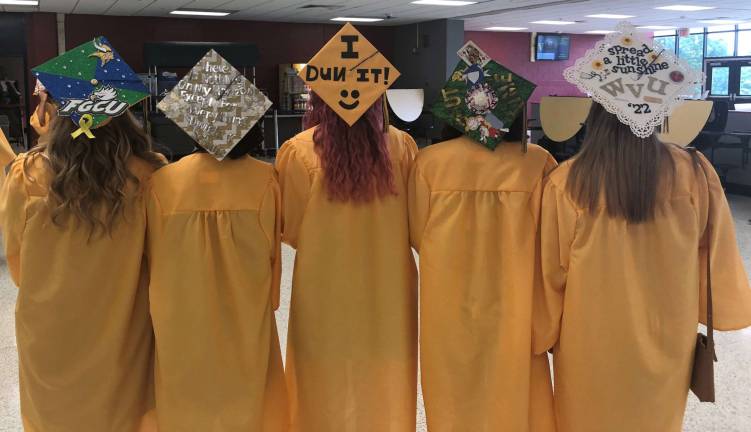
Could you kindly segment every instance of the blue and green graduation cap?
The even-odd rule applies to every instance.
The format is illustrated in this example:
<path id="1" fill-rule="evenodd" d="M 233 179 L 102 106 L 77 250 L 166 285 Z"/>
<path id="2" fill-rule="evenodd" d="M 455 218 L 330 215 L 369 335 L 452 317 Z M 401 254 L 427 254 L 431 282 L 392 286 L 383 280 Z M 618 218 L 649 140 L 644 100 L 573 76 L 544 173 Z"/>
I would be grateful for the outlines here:
<path id="1" fill-rule="evenodd" d="M 526 104 L 537 86 L 493 60 L 471 40 L 458 51 L 459 61 L 451 76 L 444 86 L 438 101 L 432 108 L 434 115 L 491 150 L 501 143 L 504 134 L 519 115 L 526 113 Z M 522 141 L 526 143 L 525 136 Z"/>
<path id="2" fill-rule="evenodd" d="M 33 73 L 46 89 L 49 94 L 58 104 L 58 116 L 68 117 L 80 127 L 72 134 L 74 138 L 84 133 L 88 138 L 95 138 L 91 130 L 99 126 L 110 118 L 124 114 L 130 106 L 134 105 L 149 96 L 149 92 L 140 79 L 114 49 L 105 37 L 100 36 L 32 69 Z"/>

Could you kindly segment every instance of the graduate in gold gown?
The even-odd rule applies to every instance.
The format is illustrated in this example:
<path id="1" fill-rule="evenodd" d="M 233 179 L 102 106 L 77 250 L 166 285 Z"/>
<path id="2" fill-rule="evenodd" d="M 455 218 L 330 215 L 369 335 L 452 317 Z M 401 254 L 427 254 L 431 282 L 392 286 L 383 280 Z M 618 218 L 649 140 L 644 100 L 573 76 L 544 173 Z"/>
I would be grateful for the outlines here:
<path id="1" fill-rule="evenodd" d="M 406 133 L 385 125 L 381 95 L 386 88 L 369 83 L 352 89 L 356 82 L 354 72 L 334 92 L 319 82 L 310 83 L 314 91 L 320 89 L 329 100 L 337 100 L 347 91 L 347 109 L 336 103 L 326 104 L 321 94 L 313 93 L 306 121 L 307 129 L 284 144 L 276 160 L 282 193 L 283 241 L 297 250 L 293 280 L 286 367 L 292 414 L 292 431 L 299 432 L 409 432 L 416 428 L 417 336 L 417 306 L 416 271 L 408 237 L 406 183 L 417 145 Z M 353 46 L 363 60 L 372 49 L 351 25 L 331 39 L 336 53 L 347 51 L 347 45 L 338 43 L 340 35 L 355 39 Z M 377 55 L 370 57 L 368 68 L 377 68 L 383 64 Z M 374 94 L 376 102 L 364 103 L 366 94 Z M 318 64 L 316 57 L 307 66 Z"/>
<path id="2" fill-rule="evenodd" d="M 131 432 L 143 430 L 145 414 L 153 407 L 153 336 L 148 307 L 147 267 L 144 256 L 146 228 L 144 189 L 153 172 L 164 165 L 164 158 L 151 150 L 151 140 L 127 109 L 149 95 L 125 61 L 108 70 L 85 56 L 96 48 L 88 42 L 33 69 L 55 87 L 46 86 L 58 104 L 71 103 L 71 109 L 51 124 L 51 129 L 36 147 L 16 158 L 0 193 L 0 225 L 10 274 L 19 289 L 16 307 L 16 337 L 18 348 L 21 415 L 25 432 Z M 74 107 L 105 92 L 118 111 L 82 110 Z M 68 67 L 82 70 L 82 80 L 98 79 L 98 85 L 72 85 L 71 79 L 55 72 Z M 128 86 L 127 96 L 121 92 L 121 86 Z"/>
<path id="3" fill-rule="evenodd" d="M 542 192 L 546 176 L 557 165 L 551 155 L 537 145 L 521 143 L 526 139 L 524 105 L 534 86 L 517 76 L 512 79 L 513 91 L 506 89 L 510 96 L 498 98 L 510 81 L 494 85 L 493 74 L 503 74 L 502 66 L 494 62 L 476 66 L 462 61 L 433 111 L 466 135 L 424 148 L 417 156 L 409 181 L 410 232 L 413 245 L 420 255 L 420 291 L 421 373 L 428 429 L 432 432 L 554 431 L 552 392 L 547 355 L 532 356 L 532 313 L 534 285 L 539 281 L 539 245 L 537 241 Z M 509 126 L 507 133 L 493 128 L 474 139 L 467 135 L 476 131 L 464 117 L 464 112 L 471 112 L 474 119 L 496 116 L 492 108 Z M 496 100 L 493 106 L 451 104 L 453 86 L 472 95 L 464 100 Z M 484 75 L 469 77 L 465 70 L 475 70 Z M 470 78 L 488 85 L 473 84 Z"/>
<path id="4" fill-rule="evenodd" d="M 224 104 L 199 105 L 205 110 L 220 109 L 224 112 L 243 113 L 243 118 L 234 120 L 232 128 L 217 128 L 216 132 L 205 135 L 198 132 L 203 122 L 182 123 L 187 107 L 182 100 L 182 83 L 157 106 L 198 142 L 199 150 L 162 169 L 152 178 L 148 200 L 148 254 L 150 262 L 150 303 L 156 343 L 156 408 L 159 430 L 163 432 L 288 432 L 289 422 L 283 366 L 274 312 L 278 308 L 281 261 L 280 193 L 273 166 L 250 157 L 247 152 L 263 138 L 257 122 L 271 103 L 243 76 L 235 80 L 228 92 L 225 84 L 209 87 L 213 99 L 220 100 L 223 92 L 234 94 L 223 99 Z M 231 76 L 242 76 L 211 50 L 184 79 L 189 81 L 208 68 L 231 68 Z"/>
<path id="5" fill-rule="evenodd" d="M 108 125 L 93 130 L 97 137 L 90 140 L 84 136 L 70 139 L 76 125 L 67 119 L 60 119 L 39 146 L 18 157 L 11 167 L 0 197 L 0 221 L 10 273 L 19 289 L 16 311 L 16 323 L 21 391 L 21 411 L 25 432 L 136 431 L 144 414 L 153 406 L 152 371 L 152 336 L 143 252 L 146 223 L 142 190 L 151 174 L 163 164 L 163 159 L 150 152 L 150 140 L 129 114 L 111 120 Z"/>
<path id="6" fill-rule="evenodd" d="M 576 70 L 570 77 L 589 81 L 577 83 L 584 89 L 590 88 L 596 99 L 587 122 L 587 134 L 580 153 L 553 172 L 544 192 L 541 227 L 544 292 L 535 316 L 535 349 L 539 353 L 554 349 L 555 401 L 558 432 L 681 432 L 690 383 L 698 323 L 706 320 L 707 253 L 711 269 L 715 329 L 730 330 L 751 326 L 751 290 L 738 248 L 732 218 L 720 181 L 711 164 L 700 154 L 697 161 L 688 150 L 657 141 L 651 122 L 635 112 L 630 92 L 616 95 L 598 92 L 603 84 L 586 70 Z M 673 101 L 659 93 L 678 94 L 693 82 L 693 72 L 674 60 L 670 54 L 659 60 L 665 66 L 649 78 L 662 82 L 643 89 L 651 113 L 664 113 Z M 607 40 L 613 53 L 641 44 L 630 29 Z M 612 73 L 607 77 L 637 88 L 642 83 L 635 74 Z M 576 63 L 602 71 L 603 59 Z M 659 53 L 638 51 L 648 56 Z M 604 64 L 617 64 L 609 58 Z"/>

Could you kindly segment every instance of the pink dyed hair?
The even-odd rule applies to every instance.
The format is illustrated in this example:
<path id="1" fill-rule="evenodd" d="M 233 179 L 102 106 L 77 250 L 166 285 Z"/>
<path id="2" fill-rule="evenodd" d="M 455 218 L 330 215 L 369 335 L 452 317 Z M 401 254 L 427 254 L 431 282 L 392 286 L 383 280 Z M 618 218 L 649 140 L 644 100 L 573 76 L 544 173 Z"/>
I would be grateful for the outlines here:
<path id="1" fill-rule="evenodd" d="M 378 99 L 351 127 L 342 119 L 315 93 L 311 93 L 309 109 L 304 118 L 304 125 L 306 129 L 317 126 L 313 136 L 316 152 L 320 158 L 324 174 L 324 184 L 330 200 L 338 201 L 369 202 L 377 198 L 396 193 L 391 161 L 389 155 L 387 131 L 384 130 L 384 119 L 382 99 Z"/>

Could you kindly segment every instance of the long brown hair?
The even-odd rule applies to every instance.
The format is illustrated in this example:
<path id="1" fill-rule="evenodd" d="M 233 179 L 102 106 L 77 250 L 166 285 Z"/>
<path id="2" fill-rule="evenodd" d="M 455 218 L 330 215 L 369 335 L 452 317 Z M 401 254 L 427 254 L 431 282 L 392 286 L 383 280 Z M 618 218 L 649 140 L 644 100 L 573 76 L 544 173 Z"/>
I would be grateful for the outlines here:
<path id="1" fill-rule="evenodd" d="M 110 233 L 124 211 L 129 199 L 126 189 L 130 183 L 138 186 L 139 180 L 127 167 L 131 157 L 138 157 L 157 168 L 165 163 L 152 149 L 151 139 L 138 124 L 130 112 L 112 119 L 109 123 L 94 130 L 95 138 L 91 140 L 83 134 L 73 139 L 70 134 L 78 128 L 69 118 L 59 117 L 53 121 L 49 135 L 30 151 L 24 162 L 24 169 L 28 174 L 29 164 L 38 159 L 43 160 L 51 171 L 48 200 L 52 220 L 56 225 L 63 226 L 63 220 L 71 216 L 88 227 L 90 236 L 98 232 Z"/>
<path id="2" fill-rule="evenodd" d="M 600 104 L 593 102 L 586 125 L 586 135 L 580 152 L 574 159 L 568 176 L 567 191 L 578 205 L 592 212 L 603 202 L 609 216 L 626 219 L 629 223 L 640 223 L 648 221 L 654 218 L 661 181 L 672 177 L 675 167 L 666 144 L 660 143 L 653 134 L 650 138 L 639 138 L 631 132 L 630 127 L 620 122 L 616 116 L 606 111 Z"/>
<path id="3" fill-rule="evenodd" d="M 329 198 L 336 201 L 369 202 L 378 197 L 396 193 L 388 145 L 388 131 L 384 130 L 384 117 L 382 99 L 378 99 L 351 127 L 342 119 L 316 94 L 311 93 L 310 108 L 304 119 L 305 128 L 317 126 L 313 138 L 316 152 L 320 158 L 324 174 L 324 182 Z"/>

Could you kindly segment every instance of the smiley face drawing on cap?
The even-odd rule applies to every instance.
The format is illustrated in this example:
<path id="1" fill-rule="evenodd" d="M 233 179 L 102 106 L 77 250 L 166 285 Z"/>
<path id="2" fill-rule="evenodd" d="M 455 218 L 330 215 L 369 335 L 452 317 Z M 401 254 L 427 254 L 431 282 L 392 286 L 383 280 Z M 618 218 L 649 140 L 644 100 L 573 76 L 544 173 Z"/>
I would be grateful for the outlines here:
<path id="1" fill-rule="evenodd" d="M 338 101 L 338 105 L 344 109 L 349 110 L 353 110 L 357 108 L 360 104 L 359 98 L 361 93 L 357 90 L 350 92 L 344 88 L 340 93 L 342 100 Z M 349 96 L 354 101 L 350 103 L 345 102 Z"/>
<path id="2" fill-rule="evenodd" d="M 332 108 L 348 125 L 352 126 L 394 82 L 400 75 L 396 69 L 355 27 L 348 23 L 317 53 L 299 73 L 300 78 Z"/>

